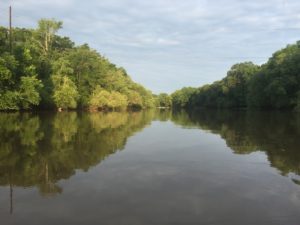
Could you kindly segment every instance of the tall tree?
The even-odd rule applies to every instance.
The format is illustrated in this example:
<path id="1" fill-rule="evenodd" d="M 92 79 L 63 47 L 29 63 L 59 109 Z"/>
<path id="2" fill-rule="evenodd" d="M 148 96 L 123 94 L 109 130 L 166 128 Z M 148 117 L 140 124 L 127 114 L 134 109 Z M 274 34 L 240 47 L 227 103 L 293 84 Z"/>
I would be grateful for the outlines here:
<path id="1" fill-rule="evenodd" d="M 58 30 L 62 28 L 62 24 L 64 24 L 60 21 L 56 21 L 55 19 L 40 19 L 38 23 L 38 27 L 37 32 L 39 36 L 40 40 L 39 44 L 42 49 L 44 54 L 47 55 L 50 50 L 51 50 L 52 44 L 54 37 Z"/>
<path id="2" fill-rule="evenodd" d="M 39 92 L 40 90 L 43 86 L 40 80 L 38 80 L 35 76 L 31 76 L 29 77 L 23 77 L 21 78 L 20 93 L 20 103 L 22 108 L 25 109 L 30 109 L 33 105 L 37 106 L 39 104 L 40 100 L 40 96 Z"/>
<path id="3" fill-rule="evenodd" d="M 53 97 L 55 104 L 59 110 L 71 108 L 76 108 L 77 105 L 78 93 L 76 85 L 75 86 L 74 82 L 67 76 L 73 73 L 73 69 L 70 66 L 70 62 L 62 58 L 55 62 L 53 66 L 54 70 L 54 74 L 52 75 L 52 79 L 54 87 Z"/>

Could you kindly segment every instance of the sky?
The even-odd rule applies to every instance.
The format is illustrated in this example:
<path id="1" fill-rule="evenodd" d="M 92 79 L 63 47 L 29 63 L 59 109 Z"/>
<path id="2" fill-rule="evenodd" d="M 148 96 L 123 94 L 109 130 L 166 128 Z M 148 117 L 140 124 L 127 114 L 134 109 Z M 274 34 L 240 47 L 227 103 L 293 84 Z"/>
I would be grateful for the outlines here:
<path id="1" fill-rule="evenodd" d="M 8 6 L 13 5 L 13 26 L 34 28 L 40 18 L 53 18 L 63 21 L 63 28 L 58 34 L 70 37 L 77 45 L 87 43 L 115 64 L 124 67 L 133 79 L 156 93 L 165 92 L 169 93 L 186 86 L 198 87 L 222 79 L 233 64 L 246 61 L 251 61 L 257 64 L 265 63 L 274 52 L 300 39 L 300 0 L 171 0 L 85 0 L 0 0 L 0 25 L 8 26 Z"/>

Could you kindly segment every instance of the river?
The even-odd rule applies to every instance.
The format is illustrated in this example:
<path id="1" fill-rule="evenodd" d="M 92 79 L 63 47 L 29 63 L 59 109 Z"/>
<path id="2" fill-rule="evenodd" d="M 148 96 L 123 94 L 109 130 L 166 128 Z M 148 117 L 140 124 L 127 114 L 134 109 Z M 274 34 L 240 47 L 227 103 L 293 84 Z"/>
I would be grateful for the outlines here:
<path id="1" fill-rule="evenodd" d="M 63 224 L 68 225 L 86 224 L 125 225 L 247 225 L 300 225 L 300 114 L 284 112 L 213 111 L 209 110 L 189 112 L 161 110 L 155 111 L 94 113 L 75 112 L 57 113 L 0 113 L 0 223 L 4 225 L 26 224 L 33 225 Z"/>

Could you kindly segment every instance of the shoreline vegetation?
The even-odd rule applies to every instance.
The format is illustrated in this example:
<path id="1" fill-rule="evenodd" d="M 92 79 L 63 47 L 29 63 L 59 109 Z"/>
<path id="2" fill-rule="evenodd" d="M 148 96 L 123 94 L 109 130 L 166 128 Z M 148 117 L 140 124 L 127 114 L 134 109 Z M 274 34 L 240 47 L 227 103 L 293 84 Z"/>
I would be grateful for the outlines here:
<path id="1" fill-rule="evenodd" d="M 151 91 L 145 88 L 141 85 L 133 81 L 124 69 L 113 64 L 106 58 L 85 44 L 78 46 L 67 37 L 58 36 L 57 33 L 62 27 L 62 22 L 52 19 L 40 19 L 37 29 L 13 28 L 11 34 L 7 28 L 0 27 L 0 111 L 20 111 L 43 110 L 53 110 L 62 111 L 66 110 L 115 111 L 130 109 L 134 110 L 159 106 L 165 106 L 158 103 L 159 96 L 153 95 Z M 12 38 L 12 45 L 9 43 Z"/>
<path id="2" fill-rule="evenodd" d="M 149 108 L 158 108 L 162 109 L 181 108 L 192 109 L 196 108 L 241 109 L 280 109 L 300 111 L 300 41 L 274 53 L 264 65 L 256 65 L 251 62 L 244 62 L 233 65 L 222 80 L 198 88 L 190 87 L 185 87 L 169 95 L 165 93 L 156 95 L 131 79 L 124 68 L 118 67 L 86 44 L 78 46 L 68 38 L 57 35 L 63 23 L 54 19 L 40 19 L 37 29 L 13 28 L 11 34 L 7 28 L 0 27 L 0 111 L 55 110 L 59 111 L 72 110 L 105 111 L 139 110 Z"/>
<path id="3" fill-rule="evenodd" d="M 271 110 L 289 110 L 300 111 L 300 40 L 274 53 L 264 65 L 256 65 L 251 62 L 246 62 L 233 65 L 227 73 L 226 77 L 209 85 L 205 85 L 199 88 L 187 87 L 178 90 L 171 94 L 173 107 L 178 108 L 190 108 L 188 109 L 201 108 L 230 109 L 248 109 Z"/>

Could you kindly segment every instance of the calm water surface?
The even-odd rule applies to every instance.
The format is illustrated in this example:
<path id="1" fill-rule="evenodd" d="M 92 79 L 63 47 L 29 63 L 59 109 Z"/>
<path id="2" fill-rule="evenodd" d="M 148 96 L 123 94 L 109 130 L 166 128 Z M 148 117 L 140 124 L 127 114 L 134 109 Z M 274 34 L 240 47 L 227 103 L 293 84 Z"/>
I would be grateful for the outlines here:
<path id="1" fill-rule="evenodd" d="M 82 113 L 0 114 L 0 225 L 12 224 L 47 225 L 54 224 L 75 225 L 79 224 L 130 225 L 174 225 L 178 224 L 211 225 L 300 225 L 300 115 L 289 113 L 211 111 L 194 112 L 145 111 L 130 113 Z"/>

